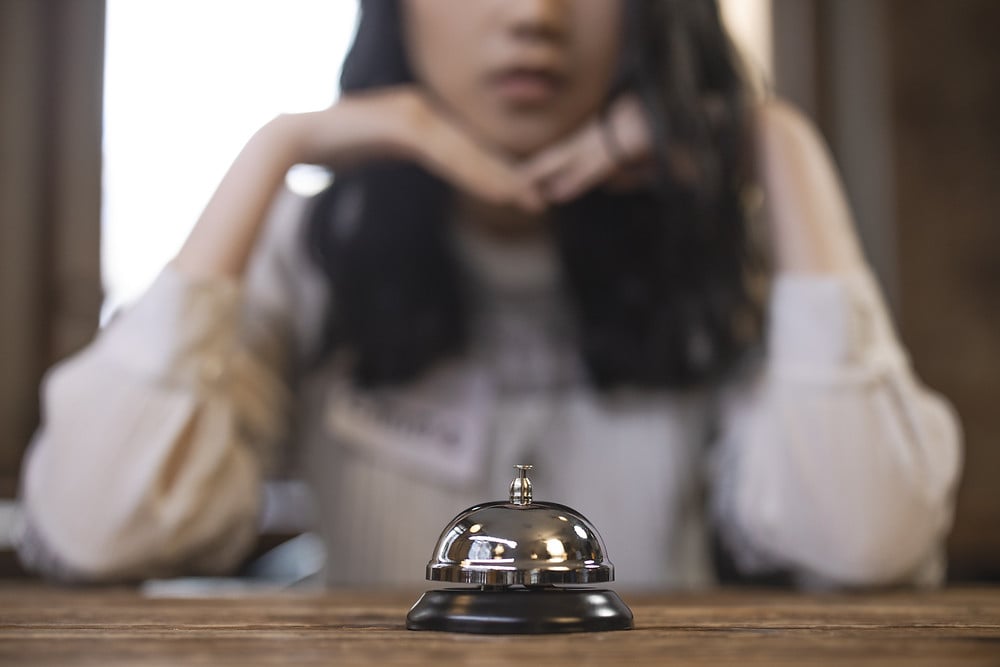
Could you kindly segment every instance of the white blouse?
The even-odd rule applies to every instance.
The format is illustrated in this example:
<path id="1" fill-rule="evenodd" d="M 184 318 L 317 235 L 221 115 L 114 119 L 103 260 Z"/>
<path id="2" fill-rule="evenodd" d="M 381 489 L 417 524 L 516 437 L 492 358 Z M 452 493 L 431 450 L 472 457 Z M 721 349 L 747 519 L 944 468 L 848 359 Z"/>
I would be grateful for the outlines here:
<path id="1" fill-rule="evenodd" d="M 329 293 L 302 249 L 303 201 L 287 195 L 277 201 L 245 283 L 192 280 L 168 265 L 140 301 L 109 324 L 89 347 L 52 369 L 43 384 L 43 421 L 25 460 L 22 494 L 27 513 L 21 557 L 38 570 L 63 578 L 101 580 L 228 571 L 244 557 L 258 533 L 263 479 L 279 468 L 308 481 L 313 494 L 314 526 L 328 545 L 327 582 L 336 585 L 419 585 L 437 535 L 451 517 L 472 504 L 504 497 L 514 463 L 532 463 L 535 498 L 567 504 L 585 514 L 601 532 L 622 587 L 698 587 L 713 583 L 710 534 L 716 532 L 739 568 L 746 573 L 789 571 L 803 584 L 848 586 L 940 582 L 944 574 L 943 543 L 950 525 L 962 451 L 957 420 L 949 405 L 915 380 L 869 271 L 845 275 L 777 275 L 771 289 L 765 355 L 729 386 L 690 392 L 595 391 L 585 383 L 575 352 L 572 327 L 550 243 L 502 246 L 466 232 L 455 235 L 477 297 L 471 351 L 404 388 L 360 392 L 347 381 L 341 359 L 315 361 Z"/>

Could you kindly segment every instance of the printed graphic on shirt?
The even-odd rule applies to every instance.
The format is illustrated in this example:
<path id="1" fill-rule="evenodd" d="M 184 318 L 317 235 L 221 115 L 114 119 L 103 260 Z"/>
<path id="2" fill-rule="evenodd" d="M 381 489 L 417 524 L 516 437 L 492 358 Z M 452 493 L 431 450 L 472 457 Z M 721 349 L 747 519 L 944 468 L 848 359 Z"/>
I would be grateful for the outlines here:
<path id="1" fill-rule="evenodd" d="M 383 463 L 441 483 L 456 482 L 464 484 L 473 480 L 481 473 L 487 446 L 488 410 L 491 403 L 491 391 L 484 377 L 474 372 L 461 373 L 450 369 L 436 374 L 415 387 L 369 391 L 357 389 L 348 382 L 338 382 L 331 394 L 326 411 L 325 422 L 330 434 L 337 442 L 366 456 L 377 458 Z"/>

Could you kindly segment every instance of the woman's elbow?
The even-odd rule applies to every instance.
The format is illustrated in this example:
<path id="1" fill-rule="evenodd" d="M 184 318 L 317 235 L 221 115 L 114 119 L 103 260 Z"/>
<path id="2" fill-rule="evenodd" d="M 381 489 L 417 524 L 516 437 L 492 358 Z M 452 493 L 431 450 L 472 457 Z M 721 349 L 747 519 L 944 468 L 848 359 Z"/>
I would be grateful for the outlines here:
<path id="1" fill-rule="evenodd" d="M 867 588 L 903 585 L 916 581 L 925 569 L 927 562 L 938 552 L 939 540 L 936 535 L 929 535 L 926 530 L 918 528 L 911 530 L 881 531 L 867 530 L 860 534 L 841 539 L 820 558 L 804 567 L 808 579 L 809 575 L 834 587 L 855 588 Z"/>
<path id="2" fill-rule="evenodd" d="M 222 575 L 234 571 L 252 547 L 257 535 L 255 514 L 249 510 L 226 518 L 226 525 L 210 536 L 193 542 L 189 537 L 152 524 L 142 531 L 102 522 L 83 522 L 68 526 L 62 518 L 40 513 L 28 505 L 17 545 L 19 558 L 28 569 L 47 579 L 67 583 L 105 584 L 131 582 L 153 577 L 175 576 L 179 574 Z"/>
<path id="3" fill-rule="evenodd" d="M 52 579 L 76 582 L 109 583 L 180 574 L 221 574 L 235 569 L 252 546 L 257 532 L 258 495 L 256 491 L 258 472 L 252 457 L 245 454 L 227 457 L 227 465 L 205 480 L 215 488 L 215 493 L 197 503 L 194 497 L 179 493 L 160 495 L 146 491 L 135 498 L 120 494 L 76 493 L 54 489 L 29 468 L 23 497 L 25 521 L 19 553 L 28 567 Z"/>

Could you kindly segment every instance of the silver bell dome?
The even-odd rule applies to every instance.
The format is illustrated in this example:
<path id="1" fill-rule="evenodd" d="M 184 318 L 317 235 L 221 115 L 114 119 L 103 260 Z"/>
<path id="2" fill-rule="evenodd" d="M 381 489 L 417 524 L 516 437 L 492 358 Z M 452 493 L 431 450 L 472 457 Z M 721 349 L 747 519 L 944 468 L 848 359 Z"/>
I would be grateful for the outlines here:
<path id="1" fill-rule="evenodd" d="M 497 501 L 472 507 L 460 513 L 445 528 L 437 542 L 432 560 L 427 565 L 427 580 L 494 586 L 524 585 L 529 586 L 545 586 L 555 584 L 587 584 L 614 581 L 614 566 L 607 559 L 603 540 L 592 524 L 572 508 L 554 503 L 532 501 L 531 483 L 527 476 L 530 465 L 518 465 L 518 475 L 511 484 L 509 502 Z"/>

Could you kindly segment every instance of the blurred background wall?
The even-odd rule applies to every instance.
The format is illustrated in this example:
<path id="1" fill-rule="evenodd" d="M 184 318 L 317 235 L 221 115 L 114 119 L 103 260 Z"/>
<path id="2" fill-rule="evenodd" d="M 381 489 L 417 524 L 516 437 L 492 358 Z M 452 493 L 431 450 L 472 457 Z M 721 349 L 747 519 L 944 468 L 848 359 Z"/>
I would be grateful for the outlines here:
<path id="1" fill-rule="evenodd" d="M 1000 579 L 1000 358 L 1000 38 L 1000 3 L 992 0 L 961 0 L 945 3 L 928 0 L 894 0 L 888 4 L 892 18 L 887 35 L 892 79 L 888 93 L 891 97 L 898 267 L 901 332 L 922 378 L 954 401 L 962 417 L 967 445 L 964 479 L 959 496 L 957 520 L 950 544 L 952 575 L 960 578 L 985 577 Z"/>
<path id="2" fill-rule="evenodd" d="M 1000 450 L 994 444 L 1000 433 L 1000 262 L 1000 229 L 995 222 L 1000 206 L 1000 73 L 1000 1 L 983 0 L 727 0 L 732 4 L 759 2 L 769 14 L 763 60 L 776 91 L 804 109 L 818 124 L 839 163 L 866 251 L 890 299 L 903 340 L 922 379 L 954 402 L 966 431 L 967 455 L 955 527 L 949 546 L 951 579 L 1000 579 Z M 102 87 L 105 1 L 101 0 L 2 0 L 0 8 L 0 499 L 15 496 L 20 458 L 38 419 L 37 388 L 44 369 L 89 339 L 97 325 L 101 297 L 100 232 Z M 0 573 L 17 570 L 8 554 L 0 557 Z"/>
<path id="3" fill-rule="evenodd" d="M 795 101 L 814 118 L 831 145 L 845 182 L 865 249 L 889 297 L 903 341 L 922 380 L 954 402 L 965 430 L 966 458 L 954 530 L 949 541 L 949 571 L 952 579 L 1000 579 L 1000 409 L 1000 234 L 1000 84 L 1000 2 L 982 0 L 773 0 L 774 74 L 777 91 Z"/>
<path id="4" fill-rule="evenodd" d="M 102 92 L 104 0 L 3 0 L 0 4 L 0 497 L 11 497 L 15 491 L 20 457 L 38 419 L 37 383 L 46 368 L 93 337 L 101 300 L 99 243 L 100 237 Z"/>

